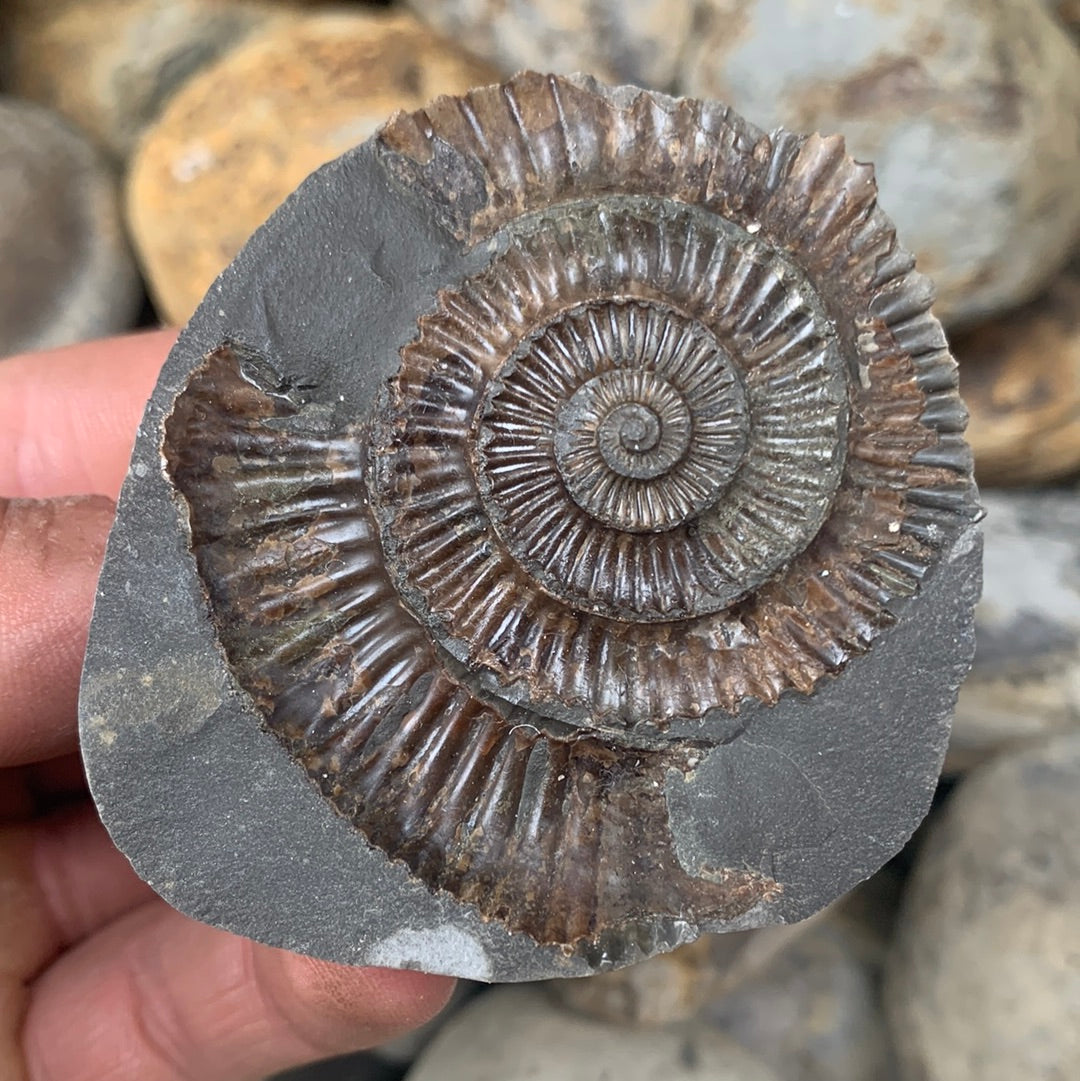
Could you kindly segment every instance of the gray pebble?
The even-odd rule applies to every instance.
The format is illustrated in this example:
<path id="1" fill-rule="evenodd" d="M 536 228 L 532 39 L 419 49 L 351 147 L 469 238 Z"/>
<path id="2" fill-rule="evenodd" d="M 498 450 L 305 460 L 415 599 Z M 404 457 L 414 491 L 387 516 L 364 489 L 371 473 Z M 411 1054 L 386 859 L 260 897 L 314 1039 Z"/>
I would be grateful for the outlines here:
<path id="1" fill-rule="evenodd" d="M 1040 492 L 982 491 L 981 498 L 988 515 L 983 523 L 985 548 L 983 597 L 976 611 L 976 654 L 972 672 L 960 690 L 946 770 L 954 773 L 1005 747 L 1064 729 L 1080 729 L 1080 491 L 1061 487 Z"/>
<path id="2" fill-rule="evenodd" d="M 704 1013 L 708 1020 L 771 1066 L 786 1081 L 889 1081 L 893 1076 L 893 1054 L 879 994 L 883 943 L 873 929 L 840 911 L 833 910 L 774 959 L 763 971 L 714 1003 Z"/>
<path id="3" fill-rule="evenodd" d="M 653 89 L 670 89 L 676 78 L 681 54 L 692 25 L 694 5 L 690 0 L 594 0 L 587 4 L 567 3 L 563 0 L 517 0 L 509 5 L 503 0 L 406 0 L 418 16 L 435 28 L 509 75 L 527 67 L 562 74 L 585 72 L 612 83 L 629 83 Z"/>
<path id="4" fill-rule="evenodd" d="M 995 761 L 970 775 L 957 790 L 930 834 L 915 866 L 900 919 L 896 945 L 887 970 L 887 1000 L 906 1081 L 1068 1081 L 1080 1077 L 1080 829 L 1080 734 L 1071 734 Z"/>
<path id="5" fill-rule="evenodd" d="M 44 108 L 5 96 L 0 101 L 0 356 L 62 345 L 127 329 L 133 324 L 142 300 L 141 285 L 121 226 L 115 178 L 102 158 L 84 138 Z"/>
<path id="6" fill-rule="evenodd" d="M 883 199 L 902 236 L 938 289 L 937 315 L 952 325 L 969 324 L 1034 296 L 1064 263 L 1080 231 L 1080 55 L 1060 22 L 1051 17 L 1042 0 L 904 0 L 704 0 L 702 29 L 691 37 L 680 87 L 682 93 L 721 98 L 760 126 L 844 134 L 853 157 L 874 163 Z"/>
<path id="7" fill-rule="evenodd" d="M 453 1019 L 424 1053 L 407 1076 L 407 1081 L 680 1081 L 778 1081 L 776 1074 L 724 1036 L 699 1026 L 668 1030 L 636 1030 L 584 1020 L 554 1005 L 540 987 L 501 987 L 480 996 Z"/>

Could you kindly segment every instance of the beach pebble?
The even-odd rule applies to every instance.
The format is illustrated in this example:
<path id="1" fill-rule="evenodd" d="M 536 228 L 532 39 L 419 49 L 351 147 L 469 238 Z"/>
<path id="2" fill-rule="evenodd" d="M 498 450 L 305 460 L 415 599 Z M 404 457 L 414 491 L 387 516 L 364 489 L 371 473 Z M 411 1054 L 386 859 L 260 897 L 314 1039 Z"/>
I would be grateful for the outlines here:
<path id="1" fill-rule="evenodd" d="M 832 908 L 803 935 L 793 939 L 756 974 L 710 1004 L 702 1016 L 769 1065 L 786 1081 L 891 1081 L 895 1076 L 894 1054 L 884 1015 L 879 987 L 899 890 L 899 876 L 887 868 Z"/>
<path id="2" fill-rule="evenodd" d="M 729 1039 L 701 1025 L 655 1030 L 605 1024 L 577 1017 L 552 1002 L 540 987 L 530 986 L 503 986 L 478 996 L 449 1023 L 408 1073 L 406 1081 L 781 1081 L 770 1069 Z"/>
<path id="3" fill-rule="evenodd" d="M 955 791 L 917 858 L 900 916 L 895 949 L 887 965 L 886 1000 L 903 1066 L 902 1081 L 1068 1081 L 1080 1077 L 1080 829 L 1080 732 L 999 758 L 968 776 Z"/>
<path id="4" fill-rule="evenodd" d="M 1062 267 L 1080 234 L 1080 53 L 1061 23 L 1050 14 L 1042 0 L 996 0 L 988 4 L 960 0 L 703 0 L 701 28 L 690 39 L 679 90 L 692 95 L 720 98 L 763 127 L 844 134 L 852 155 L 875 165 L 883 207 L 896 223 L 901 242 L 917 254 L 920 269 L 937 283 L 939 316 L 954 326 L 971 324 L 1034 297 Z"/>
<path id="5" fill-rule="evenodd" d="M 580 1016 L 632 1027 L 672 1024 L 692 1019 L 717 998 L 757 974 L 820 918 L 821 914 L 799 923 L 717 935 L 706 935 L 692 943 L 619 970 L 572 980 L 552 980 L 546 986 L 553 999 Z"/>
<path id="6" fill-rule="evenodd" d="M 981 499 L 987 513 L 984 523 L 984 582 L 982 599 L 976 610 L 976 652 L 972 672 L 960 690 L 945 771 L 960 772 L 998 750 L 1060 731 L 1080 728 L 1080 490 L 1065 487 L 1038 492 L 982 490 Z"/>
<path id="7" fill-rule="evenodd" d="M 648 88 L 669 89 L 676 78 L 681 53 L 692 24 L 694 5 L 690 0 L 594 0 L 587 4 L 574 4 L 559 0 L 518 0 L 510 5 L 503 0 L 406 0 L 415 12 L 437 31 L 453 37 L 509 75 L 526 68 L 562 74 L 585 72 L 611 83 L 631 83 Z"/>
<path id="8" fill-rule="evenodd" d="M 314 15 L 259 33 L 185 85 L 145 137 L 131 164 L 127 193 L 128 221 L 158 309 L 165 319 L 184 323 L 218 273 L 229 263 L 252 232 L 311 171 L 366 139 L 396 109 L 415 109 L 441 93 L 460 93 L 474 85 L 494 82 L 498 74 L 408 16 L 346 11 Z"/>
<path id="9" fill-rule="evenodd" d="M 967 438 L 974 452 L 977 479 L 983 484 L 1000 485 L 1039 484 L 1080 471 L 1080 266 L 1074 266 L 1060 276 L 1041 299 L 1015 312 L 991 321 L 952 343 L 961 367 L 961 391 L 971 413 Z"/>
<path id="10" fill-rule="evenodd" d="M 16 99 L 0 96 L 0 297 L 0 356 L 62 345 L 122 331 L 132 325 L 142 304 L 142 288 L 122 230 L 115 177 L 103 158 L 86 139 L 45 108 Z"/>
<path id="11" fill-rule="evenodd" d="M 153 120 L 174 92 L 191 76 L 255 30 L 289 14 L 290 6 L 252 0 L 5 0 L 0 7 L 0 37 L 4 37 L 6 83 L 9 91 L 52 107 L 76 123 L 101 145 L 122 158 L 128 155 L 142 130 Z"/>

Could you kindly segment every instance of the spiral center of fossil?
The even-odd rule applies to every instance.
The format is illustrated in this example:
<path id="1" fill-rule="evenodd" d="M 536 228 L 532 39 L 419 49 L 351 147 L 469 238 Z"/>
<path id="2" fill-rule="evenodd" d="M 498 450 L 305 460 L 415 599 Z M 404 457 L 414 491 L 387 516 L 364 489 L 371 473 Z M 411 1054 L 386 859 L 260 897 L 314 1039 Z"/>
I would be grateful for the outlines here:
<path id="1" fill-rule="evenodd" d="M 528 664 L 543 670 L 563 639 L 539 614 L 569 609 L 584 628 L 593 615 L 632 626 L 701 617 L 733 605 L 799 553 L 819 531 L 844 466 L 848 399 L 843 358 L 800 270 L 710 215 L 644 201 L 631 205 L 578 206 L 531 224 L 485 271 L 444 295 L 403 354 L 403 371 L 372 441 L 373 496 L 389 561 L 407 568 L 405 600 L 440 621 L 440 642 L 457 661 L 479 664 L 493 680 Z M 580 719 L 594 691 L 562 689 L 552 717 Z M 546 627 L 538 637 L 489 598 L 511 597 Z M 621 698 L 610 706 L 617 713 L 652 718 L 653 706 Z M 544 696 L 539 684 L 519 685 L 512 693 L 533 704 Z M 474 634 L 463 629 L 467 611 L 486 621 Z M 517 650 L 511 663 L 494 659 L 503 642 Z M 395 509 L 404 497 L 411 510 L 404 517 Z"/>
<path id="2" fill-rule="evenodd" d="M 614 410 L 602 421 L 600 432 L 600 444 L 606 460 L 615 469 L 621 464 L 620 450 L 632 455 L 642 455 L 655 448 L 662 435 L 662 424 L 658 415 L 650 407 L 637 403 L 629 403 Z"/>
<path id="3" fill-rule="evenodd" d="M 658 532 L 686 524 L 720 497 L 744 457 L 749 425 L 743 388 L 731 362 L 707 328 L 671 309 L 634 302 L 612 301 L 561 317 L 530 341 L 504 379 L 507 392 L 520 381 L 533 381 L 551 356 L 565 356 L 568 350 L 585 359 L 580 376 L 551 405 L 551 444 L 558 475 L 573 501 L 592 518 L 613 529 L 630 532 Z"/>
<path id="4" fill-rule="evenodd" d="M 683 394 L 657 373 L 624 368 L 606 372 L 587 381 L 571 397 L 556 419 L 555 453 L 564 480 L 580 505 L 589 510 L 591 477 L 581 477 L 575 458 L 588 453 L 612 473 L 628 480 L 646 481 L 666 475 L 687 455 L 693 430 L 693 417 Z M 589 465 L 580 462 L 580 467 L 591 473 Z"/>

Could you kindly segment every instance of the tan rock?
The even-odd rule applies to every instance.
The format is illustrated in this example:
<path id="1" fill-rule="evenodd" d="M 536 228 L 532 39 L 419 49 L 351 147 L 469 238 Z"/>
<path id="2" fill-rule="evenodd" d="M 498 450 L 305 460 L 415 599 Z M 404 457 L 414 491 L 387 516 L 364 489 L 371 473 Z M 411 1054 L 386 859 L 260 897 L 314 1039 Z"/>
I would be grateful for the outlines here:
<path id="1" fill-rule="evenodd" d="M 1080 0 L 1046 0 L 1052 12 L 1068 26 L 1075 33 L 1080 33 Z"/>
<path id="2" fill-rule="evenodd" d="M 91 135 L 100 145 L 125 158 L 143 128 L 156 117 L 173 92 L 193 74 L 272 19 L 288 16 L 289 6 L 256 0 L 5 0 L 0 6 L 0 37 L 6 86 L 10 92 L 52 107 Z"/>
<path id="3" fill-rule="evenodd" d="M 974 452 L 977 477 L 982 484 L 1011 485 L 1036 483 L 1065 476 L 1080 469 L 1080 267 L 1063 274 L 1042 299 L 1012 314 L 990 322 L 954 342 L 954 350 L 961 364 L 961 390 L 971 414 L 968 437 Z"/>
<path id="4" fill-rule="evenodd" d="M 438 94 L 463 92 L 471 86 L 496 81 L 496 73 L 406 15 L 344 12 L 312 16 L 258 35 L 190 81 L 173 100 L 132 159 L 127 194 L 129 223 L 161 315 L 175 322 L 185 322 L 218 273 L 230 262 L 250 234 L 312 170 L 363 141 L 396 109 L 416 109 Z"/>

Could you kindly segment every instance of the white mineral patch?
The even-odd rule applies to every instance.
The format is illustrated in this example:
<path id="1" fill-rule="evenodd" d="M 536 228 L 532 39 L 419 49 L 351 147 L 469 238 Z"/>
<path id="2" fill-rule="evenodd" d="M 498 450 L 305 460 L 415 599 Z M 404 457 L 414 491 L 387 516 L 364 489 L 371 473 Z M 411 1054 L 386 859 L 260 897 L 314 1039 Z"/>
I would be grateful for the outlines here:
<path id="1" fill-rule="evenodd" d="M 421 969 L 428 972 L 466 974 L 471 978 L 483 981 L 491 978 L 491 963 L 481 943 L 471 935 L 457 928 L 446 926 L 422 930 L 410 928 L 402 929 L 374 946 L 369 955 L 369 963 L 382 967 L 412 969 Z"/>

